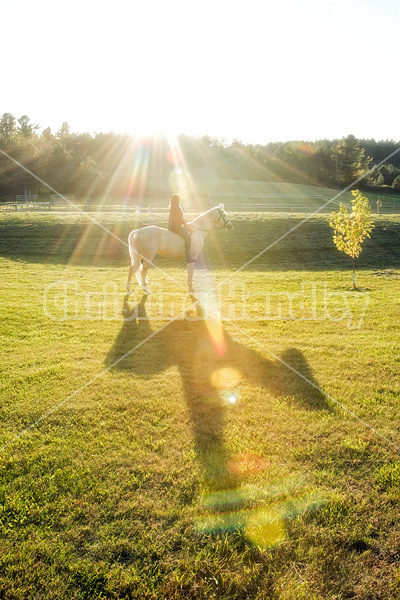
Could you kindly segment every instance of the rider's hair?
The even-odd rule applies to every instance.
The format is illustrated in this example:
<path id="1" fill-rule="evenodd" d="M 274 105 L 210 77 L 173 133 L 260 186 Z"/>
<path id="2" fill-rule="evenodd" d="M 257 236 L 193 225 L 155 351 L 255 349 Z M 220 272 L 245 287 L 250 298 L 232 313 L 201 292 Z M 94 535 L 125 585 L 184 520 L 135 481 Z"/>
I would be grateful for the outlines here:
<path id="1" fill-rule="evenodd" d="M 180 195 L 178 194 L 173 194 L 170 200 L 170 206 L 176 206 L 180 204 Z"/>

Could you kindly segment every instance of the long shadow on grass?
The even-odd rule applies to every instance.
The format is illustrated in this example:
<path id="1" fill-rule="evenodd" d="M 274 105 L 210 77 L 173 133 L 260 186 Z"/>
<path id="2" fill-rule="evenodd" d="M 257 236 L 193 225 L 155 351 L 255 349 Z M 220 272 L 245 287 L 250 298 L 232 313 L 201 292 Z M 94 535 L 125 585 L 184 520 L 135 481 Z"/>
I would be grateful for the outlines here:
<path id="1" fill-rule="evenodd" d="M 324 395 L 279 361 L 266 359 L 254 350 L 233 340 L 227 332 L 223 330 L 224 344 L 215 345 L 202 318 L 190 320 L 184 319 L 171 322 L 155 335 L 145 311 L 146 296 L 139 303 L 131 307 L 126 296 L 124 303 L 124 320 L 120 331 L 106 359 L 106 364 L 111 365 L 139 344 L 143 344 L 114 366 L 117 370 L 127 370 L 146 378 L 177 364 L 183 385 L 185 399 L 189 412 L 197 456 L 203 468 L 207 485 L 210 490 L 236 489 L 239 485 L 238 476 L 230 467 L 232 463 L 224 438 L 225 416 L 229 405 L 239 397 L 241 382 L 248 382 L 266 390 L 275 396 L 288 397 L 307 408 L 317 410 L 331 410 Z M 282 359 L 310 381 L 316 384 L 312 371 L 303 355 L 298 349 L 289 348 L 282 355 Z M 202 314 L 199 306 L 197 316 Z M 269 409 L 266 403 L 265 412 Z"/>

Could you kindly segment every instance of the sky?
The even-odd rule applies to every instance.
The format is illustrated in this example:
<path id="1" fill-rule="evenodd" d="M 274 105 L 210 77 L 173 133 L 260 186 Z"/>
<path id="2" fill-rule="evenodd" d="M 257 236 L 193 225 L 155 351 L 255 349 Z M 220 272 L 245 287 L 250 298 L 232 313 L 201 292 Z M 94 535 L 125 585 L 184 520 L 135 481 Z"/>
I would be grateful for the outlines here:
<path id="1" fill-rule="evenodd" d="M 400 140 L 398 53 L 398 35 L 400 23 L 400 3 L 396 0 L 203 0 L 117 0 L 111 1 L 0 0 L 2 22 L 0 115 L 8 111 L 18 118 L 26 113 L 42 129 L 50 126 L 54 134 L 63 122 L 68 122 L 73 132 L 125 132 L 142 135 L 158 133 L 200 135 L 264 144 L 272 141 L 334 139 L 352 134 L 359 138 Z"/>

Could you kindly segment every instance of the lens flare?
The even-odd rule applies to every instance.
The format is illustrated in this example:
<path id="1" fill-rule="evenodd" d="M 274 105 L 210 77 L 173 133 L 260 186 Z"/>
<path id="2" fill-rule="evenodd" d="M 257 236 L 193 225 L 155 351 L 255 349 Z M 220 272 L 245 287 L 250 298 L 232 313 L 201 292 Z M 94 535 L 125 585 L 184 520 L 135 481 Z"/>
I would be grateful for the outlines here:
<path id="1" fill-rule="evenodd" d="M 225 352 L 226 348 L 224 333 L 222 325 L 221 320 L 217 311 L 211 310 L 204 310 L 203 304 L 200 304 L 199 307 L 203 316 L 206 327 L 212 344 L 217 352 L 219 356 L 223 356 Z"/>
<path id="2" fill-rule="evenodd" d="M 225 352 L 226 347 L 223 329 L 220 321 L 218 320 L 210 318 L 206 320 L 206 326 L 212 343 L 218 354 L 218 355 L 223 356 Z"/>
<path id="3" fill-rule="evenodd" d="M 236 388 L 239 383 L 241 379 L 241 373 L 236 369 L 232 367 L 223 367 L 215 370 L 211 375 L 211 382 L 213 386 L 222 389 L 229 389 Z"/>
<path id="4" fill-rule="evenodd" d="M 228 460 L 227 465 L 229 472 L 236 476 L 240 476 L 240 477 L 252 475 L 263 472 L 267 467 L 267 462 L 264 457 L 258 454 L 248 452 L 250 453 L 242 453 L 234 456 Z"/>
<path id="5" fill-rule="evenodd" d="M 204 495 L 201 499 L 201 503 L 202 507 L 208 510 L 220 511 L 230 509 L 242 507 L 245 497 L 240 489 L 235 489 L 233 490 L 223 490 L 211 492 Z"/>
<path id="6" fill-rule="evenodd" d="M 238 512 L 231 512 L 209 515 L 198 520 L 196 526 L 196 531 L 200 533 L 221 533 L 229 531 L 237 531 L 243 529 L 246 519 L 244 511 L 240 511 Z"/>
<path id="7" fill-rule="evenodd" d="M 190 178 L 185 170 L 181 167 L 176 167 L 171 173 L 169 177 L 169 184 L 170 188 L 173 193 L 179 193 L 181 197 L 184 201 L 188 199 L 190 195 Z"/>
<path id="8" fill-rule="evenodd" d="M 237 402 L 238 398 L 236 393 L 232 392 L 227 392 L 225 396 L 225 399 L 226 403 L 230 404 L 234 404 Z"/>
<path id="9" fill-rule="evenodd" d="M 280 545 L 287 537 L 287 524 L 290 520 L 311 510 L 315 510 L 327 501 L 326 497 L 322 496 L 318 490 L 312 489 L 303 489 L 307 482 L 301 477 L 294 476 L 275 481 L 262 488 L 257 488 L 252 485 L 243 486 L 237 489 L 210 492 L 204 495 L 201 501 L 202 514 L 196 521 L 196 530 L 201 533 L 220 533 L 226 531 L 241 531 L 247 542 L 258 547 L 263 550 L 270 550 Z M 265 462 L 263 458 L 257 455 L 244 454 L 232 459 L 230 470 L 237 471 L 234 475 L 243 475 L 242 465 L 247 472 L 247 462 L 254 463 L 257 469 L 264 470 Z"/>
<path id="10" fill-rule="evenodd" d="M 222 367 L 215 370 L 211 375 L 211 382 L 213 386 L 222 391 L 221 396 L 224 402 L 228 406 L 236 405 L 240 401 L 241 397 L 240 391 L 237 388 L 242 376 L 240 372 L 236 369 L 231 367 Z"/>
<path id="11" fill-rule="evenodd" d="M 273 508 L 269 509 L 256 511 L 251 512 L 247 520 L 244 530 L 245 537 L 252 543 L 263 549 L 269 549 L 275 547 L 280 544 L 285 540 L 285 523 L 281 512 Z"/>
<path id="12" fill-rule="evenodd" d="M 204 270 L 199 277 L 198 286 L 200 291 L 196 294 L 198 299 L 197 302 L 197 309 L 205 324 L 211 341 L 219 356 L 225 355 L 226 346 L 224 333 L 221 320 L 219 303 L 217 295 L 217 290 L 214 278 L 211 272 Z"/>
<path id="13" fill-rule="evenodd" d="M 169 148 L 167 154 L 167 159 L 170 163 L 174 165 L 178 165 L 184 163 L 185 159 L 182 151 L 179 145 L 179 141 L 172 136 L 169 136 L 167 142 L 168 140 Z"/>
<path id="14" fill-rule="evenodd" d="M 240 400 L 241 399 L 241 395 L 239 391 L 238 390 L 234 391 L 226 390 L 223 393 L 222 397 L 224 401 L 224 403 L 228 406 L 233 406 L 237 404 Z"/>

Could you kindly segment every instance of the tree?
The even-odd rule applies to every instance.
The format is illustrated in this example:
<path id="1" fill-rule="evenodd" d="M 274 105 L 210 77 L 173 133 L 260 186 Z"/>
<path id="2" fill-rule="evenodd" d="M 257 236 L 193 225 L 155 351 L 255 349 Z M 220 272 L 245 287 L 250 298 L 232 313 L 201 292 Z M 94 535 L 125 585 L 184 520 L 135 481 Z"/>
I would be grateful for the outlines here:
<path id="1" fill-rule="evenodd" d="M 365 149 L 360 147 L 358 140 L 353 135 L 349 135 L 338 142 L 336 146 L 333 150 L 332 156 L 335 164 L 337 185 L 349 186 L 354 181 L 360 177 L 367 170 L 372 159 L 365 157 Z"/>
<path id="2" fill-rule="evenodd" d="M 377 169 L 376 174 L 376 181 L 377 185 L 383 185 L 392 186 L 394 181 L 399 174 L 400 176 L 400 171 L 391 164 L 383 164 Z"/>
<path id="3" fill-rule="evenodd" d="M 42 131 L 42 138 L 48 141 L 52 141 L 54 138 L 53 133 L 52 135 L 51 129 L 49 126 Z"/>
<path id="4" fill-rule="evenodd" d="M 65 140 L 65 138 L 68 138 L 71 134 L 70 127 L 68 123 L 67 122 L 63 122 L 56 134 L 56 137 L 60 140 Z"/>
<path id="5" fill-rule="evenodd" d="M 30 123 L 30 118 L 26 115 L 24 115 L 18 119 L 19 126 L 17 129 L 18 133 L 23 137 L 29 137 L 33 135 L 38 128 L 39 130 L 39 125 L 32 123 Z"/>
<path id="6" fill-rule="evenodd" d="M 374 225 L 371 215 L 370 207 L 368 199 L 361 194 L 357 189 L 351 192 L 354 198 L 352 201 L 352 212 L 349 214 L 346 206 L 341 202 L 339 211 L 332 214 L 332 219 L 329 224 L 334 230 L 333 240 L 338 250 L 346 253 L 352 259 L 353 273 L 353 287 L 355 290 L 355 259 L 358 258 L 362 250 L 362 243 L 367 237 L 369 238 Z"/>
<path id="7" fill-rule="evenodd" d="M 400 190 L 400 173 L 394 180 L 392 185 L 393 189 L 398 190 Z"/>
<path id="8" fill-rule="evenodd" d="M 12 114 L 8 113 L 4 113 L 0 120 L 0 146 L 6 146 L 11 139 L 12 139 L 16 132 L 16 119 Z"/>
<path id="9" fill-rule="evenodd" d="M 338 143 L 337 141 L 327 140 L 318 140 L 314 145 L 315 151 L 311 158 L 313 165 L 313 177 L 322 184 L 329 187 L 337 185 L 336 168 L 336 164 L 334 156 L 333 156 Z"/>
<path id="10" fill-rule="evenodd" d="M 52 147 L 46 162 L 47 166 L 46 172 L 44 177 L 45 181 L 58 191 L 62 193 L 66 193 L 71 191 L 71 183 L 73 175 L 72 165 L 73 159 L 72 153 L 66 149 L 62 143 L 58 142 Z"/>
<path id="11" fill-rule="evenodd" d="M 99 181 L 99 174 L 97 164 L 95 160 L 91 156 L 87 156 L 84 161 L 81 162 L 79 167 L 77 171 L 77 178 L 80 191 L 81 195 L 88 196 L 89 198 L 95 193 L 97 185 Z"/>

